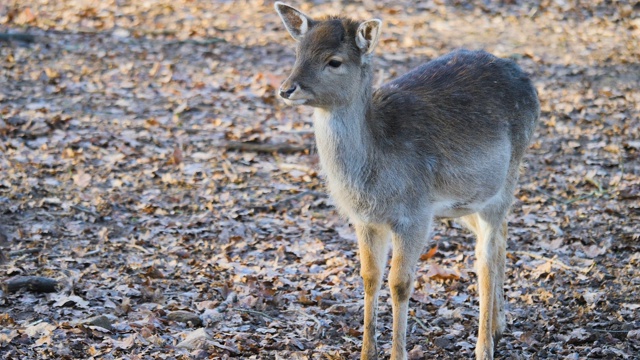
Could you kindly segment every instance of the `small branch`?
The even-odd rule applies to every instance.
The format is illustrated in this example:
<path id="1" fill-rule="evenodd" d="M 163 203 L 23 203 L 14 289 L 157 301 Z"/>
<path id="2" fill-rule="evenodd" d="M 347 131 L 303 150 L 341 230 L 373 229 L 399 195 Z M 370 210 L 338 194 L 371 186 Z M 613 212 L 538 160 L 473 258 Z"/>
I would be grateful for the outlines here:
<path id="1" fill-rule="evenodd" d="M 0 33 L 0 41 L 8 42 L 13 41 L 18 41 L 27 43 L 31 43 L 35 42 L 35 37 L 32 35 L 24 33 Z"/>
<path id="2" fill-rule="evenodd" d="M 565 200 L 561 198 L 557 197 L 549 192 L 543 189 L 539 188 L 537 188 L 530 190 L 530 191 L 539 193 L 547 196 L 548 197 L 547 202 L 549 199 L 559 203 L 561 203 L 566 204 L 566 200 Z"/>
<path id="3" fill-rule="evenodd" d="M 598 192 L 601 193 L 603 193 L 604 192 L 601 184 L 596 180 L 592 178 L 585 178 L 585 182 L 591 184 L 596 187 Z"/>
<path id="4" fill-rule="evenodd" d="M 264 210 L 275 209 L 292 201 L 303 197 L 307 195 L 311 195 L 315 197 L 321 197 L 325 195 L 324 193 L 315 191 L 307 190 L 309 191 L 304 191 L 290 196 L 271 204 L 263 205 L 259 205 L 253 206 L 254 209 L 259 210 Z"/>
<path id="5" fill-rule="evenodd" d="M 36 214 L 41 215 L 42 215 L 46 217 L 50 220 L 55 220 L 55 217 L 50 213 L 46 211 L 40 211 Z"/>
<path id="6" fill-rule="evenodd" d="M 21 289 L 25 289 L 29 291 L 39 293 L 43 293 L 56 292 L 57 290 L 58 283 L 56 280 L 44 277 L 34 276 L 18 276 L 8 280 L 5 284 L 6 288 L 9 293 L 17 292 Z"/>
<path id="7" fill-rule="evenodd" d="M 42 250 L 42 248 L 32 248 L 30 249 L 26 249 L 11 251 L 7 254 L 11 257 L 19 256 L 29 254 L 36 254 L 41 252 Z"/>
<path id="8" fill-rule="evenodd" d="M 596 196 L 602 196 L 610 193 L 612 189 L 602 191 L 596 190 L 581 196 L 570 198 L 558 197 L 542 189 L 535 189 L 531 191 L 540 193 L 547 196 L 549 198 L 546 200 L 552 200 L 558 203 L 567 205 Z"/>
<path id="9" fill-rule="evenodd" d="M 283 171 L 289 171 L 294 170 L 301 171 L 306 173 L 310 173 L 313 172 L 313 169 L 307 166 L 298 164 L 294 164 L 282 163 L 283 164 L 278 164 L 278 167 Z"/>
<path id="10" fill-rule="evenodd" d="M 321 321 L 314 316 L 306 313 L 298 309 L 293 309 L 291 310 L 285 310 L 285 312 L 294 312 L 299 314 L 310 320 L 314 321 L 316 323 L 317 329 L 316 331 L 318 331 L 322 328 L 322 324 Z"/>
<path id="11" fill-rule="evenodd" d="M 310 149 L 310 145 L 302 146 L 293 145 L 285 143 L 275 144 L 263 144 L 255 143 L 239 142 L 231 141 L 222 145 L 225 149 L 230 150 L 245 151 L 256 152 L 271 153 L 275 152 L 280 153 L 293 153 L 302 152 Z"/>
<path id="12" fill-rule="evenodd" d="M 608 192 L 602 192 L 593 191 L 593 192 L 574 198 L 571 199 L 564 202 L 566 205 L 571 204 L 575 202 L 587 199 L 597 195 L 603 195 L 607 193 Z"/>
<path id="13" fill-rule="evenodd" d="M 125 246 L 139 250 L 145 253 L 146 254 L 152 254 L 153 252 L 153 250 L 149 250 L 138 245 L 134 244 L 128 244 Z"/>
<path id="14" fill-rule="evenodd" d="M 610 333 L 627 333 L 631 330 L 613 330 L 599 329 L 587 328 L 587 331 L 599 332 Z"/>
<path id="15" fill-rule="evenodd" d="M 537 254 L 525 251 L 515 251 L 511 253 L 528 256 L 532 258 L 541 260 L 545 260 L 563 269 L 568 270 L 580 272 L 584 274 L 588 273 L 592 269 L 595 264 L 595 262 L 587 268 L 583 268 L 572 266 L 567 265 L 560 261 L 555 258 L 550 258 Z"/>
<path id="16" fill-rule="evenodd" d="M 206 38 L 208 39 L 198 40 L 194 39 L 176 40 L 169 40 L 163 43 L 163 45 L 179 45 L 188 44 L 206 46 L 217 43 L 222 43 L 226 42 L 226 40 L 222 38 Z"/>
<path id="17" fill-rule="evenodd" d="M 97 247 L 96 249 L 83 254 L 83 257 L 92 256 L 101 253 L 102 251 L 100 247 Z"/>
<path id="18" fill-rule="evenodd" d="M 278 320 L 264 313 L 259 311 L 241 308 L 235 308 L 234 306 L 233 310 L 243 312 L 259 315 L 264 317 L 268 319 L 273 321 L 277 321 Z"/>
<path id="19" fill-rule="evenodd" d="M 284 199 L 278 201 L 273 205 L 280 205 L 287 202 L 303 197 L 307 195 L 311 195 L 315 197 L 323 197 L 327 195 L 323 192 L 315 191 L 311 190 L 307 190 L 290 196 Z"/>
<path id="20" fill-rule="evenodd" d="M 84 212 L 90 215 L 95 217 L 96 219 L 100 219 L 101 217 L 99 214 L 83 206 L 77 205 L 71 205 L 71 209 L 72 208 L 79 211 Z"/>
<path id="21" fill-rule="evenodd" d="M 429 330 L 425 324 L 418 318 L 416 316 L 412 316 L 411 319 L 412 319 L 422 327 L 423 329 L 424 330 L 428 332 Z"/>

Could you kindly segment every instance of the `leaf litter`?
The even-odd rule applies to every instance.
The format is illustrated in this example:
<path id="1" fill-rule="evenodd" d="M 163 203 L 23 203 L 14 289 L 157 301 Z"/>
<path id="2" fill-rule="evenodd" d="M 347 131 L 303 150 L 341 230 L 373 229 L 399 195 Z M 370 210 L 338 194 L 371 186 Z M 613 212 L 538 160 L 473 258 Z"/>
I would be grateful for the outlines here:
<path id="1" fill-rule="evenodd" d="M 353 230 L 335 211 L 325 193 L 315 150 L 309 109 L 285 107 L 276 97 L 276 90 L 294 63 L 293 45 L 268 1 L 190 1 L 96 2 L 84 0 L 45 2 L 11 0 L 0 6 L 0 174 L 0 245 L 4 259 L 0 303 L 0 354 L 9 358 L 136 358 L 357 359 L 361 343 L 363 294 Z M 524 1 L 503 3 L 454 1 L 412 2 L 368 1 L 291 4 L 312 15 L 347 13 L 358 19 L 380 17 L 386 25 L 375 59 L 379 84 L 427 60 L 460 47 L 483 48 L 499 56 L 513 58 L 532 76 L 541 99 L 542 118 L 523 170 L 510 221 L 506 286 L 508 331 L 496 349 L 499 358 L 636 358 L 640 350 L 639 284 L 640 216 L 640 67 L 640 8 L 633 2 Z M 453 221 L 436 225 L 432 247 L 425 247 L 414 287 L 407 340 L 410 359 L 472 357 L 478 315 L 472 237 Z M 390 292 L 383 288 L 379 311 L 379 349 L 388 355 L 391 336 Z M 48 294 L 37 291 L 39 282 L 47 285 Z"/>

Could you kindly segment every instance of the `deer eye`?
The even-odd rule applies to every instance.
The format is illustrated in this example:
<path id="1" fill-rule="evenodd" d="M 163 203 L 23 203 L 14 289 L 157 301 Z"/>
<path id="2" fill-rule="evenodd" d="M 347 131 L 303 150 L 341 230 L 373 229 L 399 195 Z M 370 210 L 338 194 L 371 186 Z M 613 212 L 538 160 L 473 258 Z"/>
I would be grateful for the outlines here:
<path id="1" fill-rule="evenodd" d="M 337 68 L 341 66 L 342 64 L 342 62 L 338 60 L 333 59 L 328 62 L 328 66 L 329 66 L 333 68 Z"/>

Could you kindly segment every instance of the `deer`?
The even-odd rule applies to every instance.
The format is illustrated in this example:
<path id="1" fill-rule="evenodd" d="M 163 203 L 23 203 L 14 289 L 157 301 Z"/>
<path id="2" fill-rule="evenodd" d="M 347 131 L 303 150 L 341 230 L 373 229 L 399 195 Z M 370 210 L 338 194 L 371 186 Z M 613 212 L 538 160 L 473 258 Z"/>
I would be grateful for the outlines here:
<path id="1" fill-rule="evenodd" d="M 361 360 L 377 359 L 376 328 L 379 293 L 391 249 L 391 263 L 388 278 L 393 314 L 391 360 L 407 359 L 406 342 L 408 308 L 413 289 L 417 263 L 429 237 L 434 219 L 446 218 L 457 219 L 476 236 L 475 265 L 479 303 L 479 321 L 475 357 L 484 360 L 493 359 L 494 349 L 506 328 L 504 290 L 507 236 L 507 216 L 513 202 L 523 156 L 530 143 L 540 116 L 540 106 L 536 90 L 527 74 L 513 61 L 499 58 L 484 51 L 457 50 L 425 63 L 374 90 L 372 57 L 381 34 L 382 20 L 374 19 L 360 22 L 342 16 L 327 16 L 317 20 L 282 2 L 276 2 L 274 6 L 286 29 L 296 42 L 296 59 L 290 75 L 280 86 L 279 95 L 286 104 L 311 106 L 317 150 L 329 193 L 340 213 L 348 217 L 356 232 L 364 294 L 364 321 Z"/>

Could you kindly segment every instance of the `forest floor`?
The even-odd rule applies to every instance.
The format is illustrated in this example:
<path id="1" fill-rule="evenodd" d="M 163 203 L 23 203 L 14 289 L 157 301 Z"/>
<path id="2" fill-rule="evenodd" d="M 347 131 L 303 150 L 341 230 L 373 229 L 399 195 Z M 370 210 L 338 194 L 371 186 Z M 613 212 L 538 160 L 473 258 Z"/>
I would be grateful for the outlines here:
<path id="1" fill-rule="evenodd" d="M 0 267 L 0 358 L 17 359 L 226 359 L 358 359 L 362 336 L 363 289 L 353 228 L 335 210 L 325 191 L 316 153 L 309 108 L 284 106 L 275 93 L 295 61 L 294 44 L 268 1 L 162 0 L 136 1 L 63 1 L 9 0 L 0 4 L 0 246 L 6 259 Z M 384 25 L 375 60 L 377 85 L 454 48 L 482 49 L 515 60 L 533 79 L 541 100 L 542 116 L 522 174 L 509 224 L 506 293 L 508 329 L 496 350 L 498 359 L 640 359 L 640 2 L 632 2 L 527 1 L 482 2 L 438 0 L 417 6 L 411 1 L 291 2 L 311 16 L 345 13 L 357 19 L 382 18 Z M 478 311 L 473 237 L 454 222 L 439 222 L 419 264 L 410 310 L 407 344 L 411 359 L 471 359 L 477 335 Z M 389 358 L 391 334 L 390 295 L 385 283 L 381 294 L 378 328 L 380 357 Z M 32 281 L 31 288 L 19 285 L 18 280 Z M 25 276 L 42 276 L 40 285 Z"/>

